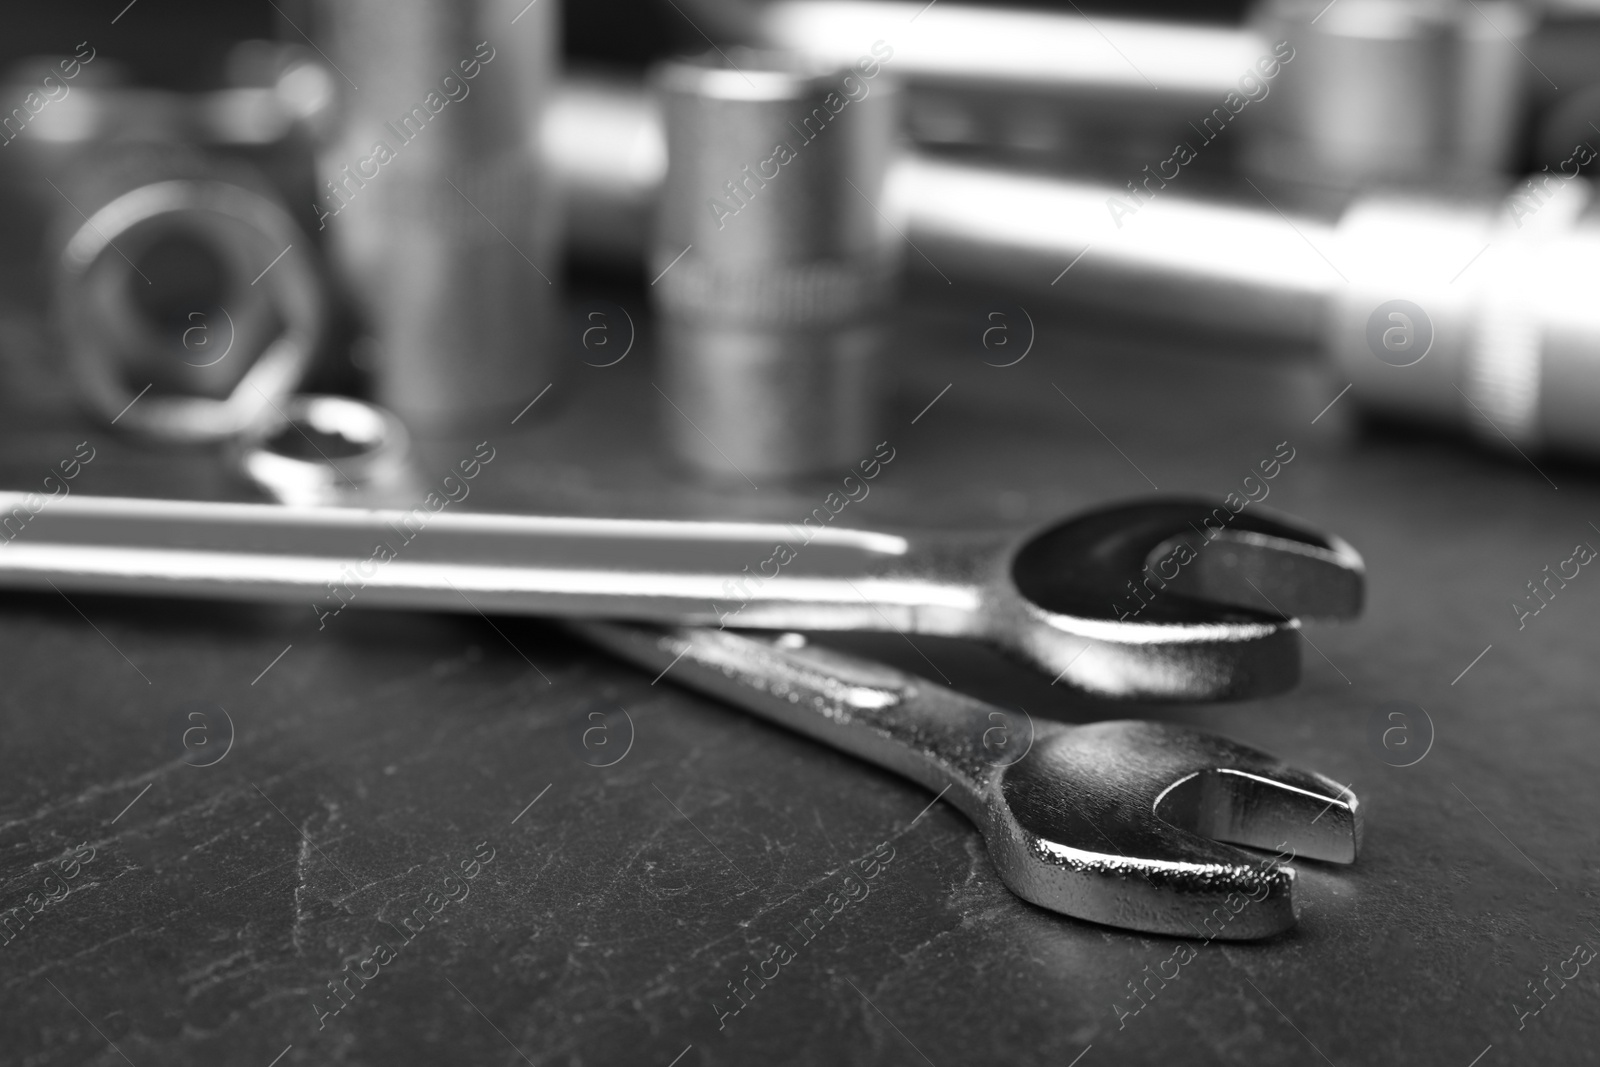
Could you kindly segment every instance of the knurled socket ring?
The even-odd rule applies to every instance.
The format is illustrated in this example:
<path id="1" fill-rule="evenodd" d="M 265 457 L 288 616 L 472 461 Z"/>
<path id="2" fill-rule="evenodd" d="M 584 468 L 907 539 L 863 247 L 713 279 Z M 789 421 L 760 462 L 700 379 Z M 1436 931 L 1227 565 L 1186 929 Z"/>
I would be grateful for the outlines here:
<path id="1" fill-rule="evenodd" d="M 1546 331 L 1540 304 L 1541 264 L 1547 242 L 1570 230 L 1589 204 L 1589 186 L 1578 183 L 1562 188 L 1538 212 L 1501 223 L 1494 235 L 1495 249 L 1487 254 L 1485 268 L 1489 281 L 1481 287 L 1478 304 L 1460 375 L 1468 424 L 1479 437 L 1494 445 L 1539 446 L 1547 435 L 1542 400 L 1547 384 L 1545 370 Z"/>
<path id="2" fill-rule="evenodd" d="M 830 328 L 854 324 L 877 313 L 887 300 L 893 273 L 892 265 L 881 259 L 864 262 L 821 261 L 806 263 L 747 265 L 715 263 L 687 257 L 660 277 L 657 287 L 658 306 L 666 314 L 746 327 L 787 329 Z"/>

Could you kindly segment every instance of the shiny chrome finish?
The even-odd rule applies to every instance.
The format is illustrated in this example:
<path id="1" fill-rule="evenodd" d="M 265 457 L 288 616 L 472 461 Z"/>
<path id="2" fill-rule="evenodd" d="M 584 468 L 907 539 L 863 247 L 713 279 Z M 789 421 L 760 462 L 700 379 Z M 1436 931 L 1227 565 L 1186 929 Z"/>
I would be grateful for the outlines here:
<path id="1" fill-rule="evenodd" d="M 774 641 L 696 628 L 653 629 L 587 621 L 572 626 L 582 636 L 653 673 L 669 670 L 671 679 L 911 779 L 948 799 L 976 825 L 1005 884 L 1025 900 L 1071 916 L 1116 927 L 1176 936 L 1247 940 L 1279 934 L 1295 925 L 1294 870 L 1284 862 L 1300 857 L 1344 864 L 1355 861 L 1362 837 L 1362 811 L 1354 793 L 1325 777 L 1293 767 L 1257 750 L 1196 730 L 1156 723 L 1117 720 L 1076 727 L 1019 716 L 910 675 L 785 636 Z M 1252 856 L 1233 844 L 1275 851 L 1276 857 Z"/>
<path id="2" fill-rule="evenodd" d="M 1330 245 L 1333 223 L 1299 216 L 1286 219 L 1266 206 L 1231 206 L 1184 196 L 1181 185 L 1155 191 L 1152 205 L 1116 186 L 946 160 L 903 151 L 889 168 L 881 208 L 919 249 L 951 277 L 1010 287 L 1031 294 L 1190 325 L 1214 326 L 1231 332 L 1318 343 L 1329 295 L 1341 281 L 1318 250 Z M 565 83 L 551 110 L 550 128 L 573 131 L 593 112 L 603 111 L 608 121 L 588 124 L 589 137 L 548 137 L 544 143 L 549 168 L 562 187 L 574 190 L 567 239 L 581 253 L 637 261 L 646 255 L 649 212 L 642 208 L 660 194 L 661 121 L 648 94 L 591 76 Z M 628 176 L 627 181 L 597 185 L 587 176 L 600 172 Z M 938 281 L 920 256 L 912 256 L 908 265 Z"/>
<path id="3" fill-rule="evenodd" d="M 1100 310 L 1215 329 L 1228 334 L 1292 339 L 1320 347 L 1360 404 L 1388 415 L 1470 431 L 1490 445 L 1600 456 L 1600 302 L 1592 298 L 1600 254 L 1600 219 L 1590 183 L 1580 178 L 1541 178 L 1539 195 L 1515 190 L 1507 199 L 1376 192 L 1357 199 L 1336 222 L 1284 215 L 1265 201 L 1259 209 L 1204 202 L 1156 185 L 1137 199 L 1111 188 L 912 157 L 895 165 L 887 199 L 900 212 L 909 238 L 947 273 L 971 271 L 975 277 Z M 1394 301 L 1411 303 L 1407 328 L 1423 347 L 1407 358 L 1391 358 L 1379 342 Z"/>
<path id="4" fill-rule="evenodd" d="M 1075 688 L 1115 699 L 1237 700 L 1282 691 L 1299 679 L 1299 616 L 1345 616 L 1359 606 L 1362 560 L 1345 542 L 1249 511 L 1219 521 L 1227 510 L 1184 499 L 1101 507 L 1029 536 L 912 534 L 742 523 L 612 520 L 456 513 L 420 505 L 408 511 L 210 504 L 72 496 L 45 506 L 0 553 L 0 587 L 100 591 L 132 594 L 320 603 L 332 594 L 360 605 L 483 611 L 787 630 L 875 630 L 969 638 L 987 641 Z M 1211 586 L 1169 590 L 1177 576 L 1159 562 L 1174 538 L 1190 538 L 1196 556 L 1225 552 L 1241 558 L 1261 597 L 1257 603 L 1202 600 Z M 2 494 L 0 518 L 29 501 L 24 494 Z M 1208 519 L 1226 529 L 1210 546 Z"/>
<path id="5" fill-rule="evenodd" d="M 1116 18 L 1105 15 L 883 0 L 779 0 L 765 6 L 757 25 L 763 42 L 833 62 L 850 62 L 876 40 L 894 47 L 893 69 L 909 82 L 910 129 L 919 143 L 975 145 L 1072 157 L 1092 152 L 1164 158 L 1178 141 L 1201 145 L 1194 128 L 1216 109 L 1243 109 L 1244 94 L 1263 101 L 1234 137 L 1248 164 L 1262 173 L 1314 185 L 1356 190 L 1377 181 L 1472 184 L 1503 175 L 1518 142 L 1525 83 L 1546 84 L 1524 58 L 1535 20 L 1527 5 L 1506 0 L 1463 4 L 1440 0 L 1266 0 L 1255 5 L 1247 26 L 1233 27 Z M 1273 54 L 1294 56 L 1279 72 Z"/>
<path id="6" fill-rule="evenodd" d="M 590 71 L 563 78 L 544 113 L 539 149 L 560 201 L 567 251 L 586 258 L 636 265 L 645 260 L 654 239 L 656 210 L 667 168 L 665 134 L 657 100 L 634 81 Z"/>
<path id="7" fill-rule="evenodd" d="M 1551 450 L 1595 459 L 1600 446 L 1600 301 L 1594 298 L 1600 253 L 1600 220 L 1592 184 L 1582 179 L 1545 181 L 1539 194 L 1516 192 L 1505 202 L 1453 202 L 1395 195 L 1367 197 L 1345 213 L 1329 252 L 1349 279 L 1329 296 L 1324 347 L 1364 405 L 1385 414 L 1466 429 L 1490 446 L 1508 450 Z M 1431 348 L 1391 359 L 1379 358 L 1381 328 L 1411 321 L 1408 331 L 1419 345 L 1431 339 Z M 1396 300 L 1407 300 L 1423 314 L 1395 320 L 1388 308 Z"/>
<path id="8" fill-rule="evenodd" d="M 570 250 L 589 258 L 638 262 L 653 227 L 657 200 L 666 172 L 666 148 L 657 102 L 629 82 L 592 74 L 573 74 L 562 80 L 559 93 L 546 110 L 539 149 L 556 187 Z"/>
<path id="9" fill-rule="evenodd" d="M 905 153 L 890 168 L 883 209 L 944 275 L 1114 315 L 1319 347 L 1362 405 L 1396 417 L 1468 429 L 1492 445 L 1600 456 L 1600 421 L 1591 417 L 1600 401 L 1600 302 L 1592 298 L 1600 252 L 1600 213 L 1587 180 L 1546 173 L 1508 197 L 1373 193 L 1359 198 L 1335 220 L 1287 214 L 1252 190 L 1258 206 L 1205 201 L 1185 194 L 1182 177 L 1168 184 L 1155 177 L 1135 195 L 1112 185 L 1062 179 Z M 1431 349 L 1409 366 L 1381 357 L 1369 330 L 1398 299 L 1420 306 L 1428 321 L 1413 324 L 1434 339 Z M 654 119 L 641 102 L 626 126 L 637 139 Z M 908 264 L 943 286 L 919 255 Z M 589 150 L 604 158 L 617 151 L 598 139 Z M 558 156 L 550 162 L 559 173 L 572 163 Z"/>
<path id="10" fill-rule="evenodd" d="M 1277 95 L 1247 130 L 1246 162 L 1255 172 L 1309 185 L 1361 190 L 1385 183 L 1436 188 L 1491 188 L 1503 183 L 1518 148 L 1526 79 L 1544 80 L 1529 65 L 1525 50 L 1536 19 L 1529 5 L 1513 0 L 1483 0 L 1466 5 L 1448 0 L 1344 0 L 1330 8 L 1324 0 L 1267 0 L 1255 12 L 1252 24 L 1263 40 L 1291 42 L 1296 55 L 1272 90 Z"/>
<path id="11" fill-rule="evenodd" d="M 832 62 L 852 62 L 878 39 L 893 47 L 892 67 L 914 82 L 964 83 L 973 86 L 1013 85 L 1104 98 L 1120 93 L 1144 95 L 1178 94 L 1171 107 L 1222 97 L 1260 54 L 1262 43 L 1256 34 L 1244 29 L 1097 16 L 1091 20 L 1076 14 L 943 3 L 931 7 L 908 0 L 779 0 L 764 7 L 758 30 L 766 42 Z"/>
<path id="12" fill-rule="evenodd" d="M 653 75 L 664 120 L 668 167 L 657 212 L 648 269 L 662 337 L 661 415 L 668 440 L 677 457 L 695 471 L 730 480 L 793 476 L 849 463 L 869 449 L 876 423 L 882 319 L 900 242 L 880 208 L 884 178 L 896 139 L 897 116 L 892 82 L 875 63 L 871 78 L 850 67 L 797 65 L 788 57 L 738 50 L 730 70 L 719 55 L 664 64 Z"/>
<path id="13" fill-rule="evenodd" d="M 553 342 L 558 217 L 536 155 L 542 108 L 556 65 L 556 3 L 504 0 L 317 0 L 314 35 L 338 69 L 337 130 L 319 147 L 318 217 L 329 232 L 329 248 L 371 331 L 376 400 L 421 435 L 471 427 L 485 417 L 514 414 L 550 382 L 556 370 Z"/>
<path id="14" fill-rule="evenodd" d="M 412 497 L 408 465 L 410 436 L 395 415 L 375 406 L 349 397 L 299 394 L 288 399 L 271 422 L 229 443 L 232 462 L 248 479 L 279 503 L 300 506 L 334 505 L 371 507 Z"/>
<path id="15" fill-rule="evenodd" d="M 64 208 L 53 278 L 55 319 L 85 405 L 101 420 L 129 433 L 157 440 L 194 443 L 223 441 L 272 420 L 307 368 L 321 340 L 326 318 L 325 278 L 310 242 L 271 188 L 247 166 L 209 161 L 182 146 L 130 146 L 109 149 L 86 161 L 87 177 L 72 185 L 71 203 Z"/>
<path id="16" fill-rule="evenodd" d="M 1313 217 L 1284 217 L 1267 205 L 1230 204 L 1184 196 L 1181 177 L 1168 189 L 1157 176 L 1136 195 L 1110 184 L 1037 175 L 1017 170 L 947 161 L 909 153 L 891 170 L 887 200 L 910 240 L 947 274 L 1133 318 L 1217 329 L 1229 334 L 1290 339 L 1315 344 L 1320 338 L 1329 297 L 1340 283 L 1339 271 L 1327 261 L 1334 225 Z M 910 267 L 927 274 L 919 256 Z"/>

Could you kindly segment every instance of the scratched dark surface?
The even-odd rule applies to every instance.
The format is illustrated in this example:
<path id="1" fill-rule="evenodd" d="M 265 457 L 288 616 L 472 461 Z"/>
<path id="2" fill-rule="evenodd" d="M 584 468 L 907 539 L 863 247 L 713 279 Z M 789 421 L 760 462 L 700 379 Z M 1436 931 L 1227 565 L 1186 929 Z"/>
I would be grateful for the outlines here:
<path id="1" fill-rule="evenodd" d="M 1268 504 L 1346 536 L 1367 558 L 1371 603 L 1358 624 L 1309 627 L 1302 685 L 1287 696 L 1227 707 L 1097 707 L 970 647 L 917 640 L 959 687 L 1072 721 L 1143 713 L 1206 726 L 1352 784 L 1367 807 L 1366 851 L 1351 869 L 1299 864 L 1302 919 L 1295 932 L 1261 944 L 1207 944 L 1133 1016 L 1128 983 L 1173 955 L 1177 942 L 1088 925 L 1025 905 L 1003 888 L 970 825 L 919 788 L 597 654 L 538 621 L 346 611 L 319 633 L 308 609 L 29 595 L 0 597 L 0 905 L 31 916 L 0 949 L 0 1062 L 8 1064 L 480 1064 L 1022 1063 L 1196 1063 L 1593 1063 L 1600 995 L 1594 966 L 1534 1000 L 1527 983 L 1565 968 L 1580 940 L 1599 946 L 1595 689 L 1600 577 L 1584 571 L 1519 632 L 1510 604 L 1534 575 L 1600 535 L 1600 483 L 1582 468 L 1501 458 L 1449 442 L 1356 431 L 1348 398 L 1311 424 L 1340 387 L 1302 361 L 1196 353 L 1185 338 L 1133 348 L 1110 333 L 1046 324 L 1024 362 L 996 369 L 978 343 L 983 305 L 911 311 L 895 335 L 897 384 L 883 434 L 898 452 L 867 498 L 840 517 L 853 525 L 1025 525 L 1158 487 L 1222 496 L 1284 439 L 1296 449 Z M 800 518 L 830 485 L 694 487 L 665 467 L 649 433 L 655 413 L 647 336 L 627 361 L 599 370 L 564 352 L 564 378 L 517 424 L 481 428 L 498 452 L 466 506 L 547 512 Z M 208 456 L 141 452 L 33 397 L 27 353 L 49 349 L 22 305 L 0 318 L 9 404 L 0 428 L 0 485 L 25 489 L 86 438 L 99 449 L 73 491 L 248 499 Z M 734 981 L 884 841 L 895 858 L 740 1011 L 718 1023 Z M 1371 715 L 1396 699 L 1425 707 L 1437 734 L 1421 763 L 1389 767 L 1368 738 Z M 585 760 L 590 711 L 630 713 L 631 749 L 605 769 Z M 393 956 L 336 1016 L 327 983 L 383 942 Z M 33 914 L 26 903 L 81 843 L 93 847 L 60 900 Z M 925 674 L 918 654 L 892 634 L 853 645 Z M 394 924 L 419 905 L 432 917 L 407 942 Z M 441 475 L 464 443 L 440 442 L 428 454 Z M 181 741 L 198 710 L 208 731 Z M 463 881 L 474 852 L 494 857 Z M 615 296 L 647 322 L 638 295 Z"/>

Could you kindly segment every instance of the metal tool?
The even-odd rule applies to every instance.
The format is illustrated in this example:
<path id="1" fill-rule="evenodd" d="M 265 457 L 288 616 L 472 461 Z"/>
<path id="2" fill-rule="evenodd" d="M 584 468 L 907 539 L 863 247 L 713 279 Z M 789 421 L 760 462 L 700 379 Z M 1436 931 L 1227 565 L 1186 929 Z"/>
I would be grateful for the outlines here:
<path id="1" fill-rule="evenodd" d="M 1216 329 L 1225 334 L 1287 338 L 1319 346 L 1361 405 L 1395 417 L 1468 431 L 1495 448 L 1546 449 L 1600 457 L 1600 303 L 1591 298 L 1600 257 L 1600 231 L 1585 180 L 1554 181 L 1541 197 L 1514 195 L 1508 200 L 1373 194 L 1357 199 L 1335 223 L 1286 215 L 1267 202 L 1252 208 L 1204 202 L 1154 184 L 1134 196 L 1114 187 L 1039 179 L 999 171 L 914 160 L 893 173 L 889 201 L 905 210 L 905 231 L 932 260 L 951 270 L 1076 303 Z"/>
<path id="2" fill-rule="evenodd" d="M 324 274 L 309 242 L 272 187 L 249 166 L 204 155 L 183 145 L 114 145 L 87 159 L 77 181 L 68 182 L 53 259 L 54 316 L 86 405 L 102 420 L 150 439 L 193 443 L 223 441 L 273 419 L 303 376 L 321 341 L 327 314 Z"/>
<path id="3" fill-rule="evenodd" d="M 1074 726 L 1022 717 L 885 666 L 805 643 L 797 634 L 769 640 L 703 629 L 656 629 L 587 621 L 570 625 L 582 636 L 653 673 L 671 671 L 669 678 L 917 782 L 947 798 L 978 827 L 1004 884 L 1027 901 L 1077 918 L 1150 933 L 1236 940 L 1265 938 L 1295 925 L 1294 872 L 1283 857 L 1353 863 L 1363 832 L 1360 802 L 1349 789 L 1256 750 L 1197 730 L 1150 722 L 1116 721 Z M 1231 845 L 1277 850 L 1278 860 L 1265 861 Z"/>
<path id="4" fill-rule="evenodd" d="M 247 160 L 270 180 L 301 222 L 315 222 L 308 202 L 313 193 L 309 169 L 310 139 L 327 124 L 337 77 L 310 48 L 248 39 L 231 46 L 223 62 L 228 85 L 201 91 L 179 92 L 123 83 L 123 71 L 84 42 L 77 55 L 49 65 L 27 59 L 6 71 L 6 93 L 16 101 L 41 88 L 51 99 L 20 128 L 13 113 L 10 126 L 0 125 L 0 144 L 9 156 L 22 156 L 23 186 L 53 211 L 61 199 L 49 184 L 95 163 L 89 156 L 111 144 L 187 145 L 203 149 L 207 155 Z"/>
<path id="5" fill-rule="evenodd" d="M 409 437 L 402 423 L 391 413 L 363 401 L 341 396 L 298 394 L 287 399 L 279 413 L 281 417 L 251 430 L 228 443 L 230 462 L 261 490 L 280 503 L 298 506 L 375 506 L 395 503 L 418 496 L 409 464 Z"/>
<path id="6" fill-rule="evenodd" d="M 1353 0 L 1330 9 L 1314 0 L 1265 0 L 1254 11 L 1250 27 L 1266 41 L 1288 41 L 1297 54 L 1273 88 L 1279 96 L 1243 129 L 1245 165 L 1257 173 L 1305 184 L 1359 191 L 1379 184 L 1479 188 L 1499 185 L 1523 150 L 1524 106 L 1530 81 L 1543 79 L 1528 62 L 1525 51 L 1537 19 L 1527 4 L 1510 0 Z"/>
<path id="7" fill-rule="evenodd" d="M 316 4 L 316 35 L 335 66 L 343 96 L 337 130 L 318 150 L 322 184 L 318 209 L 334 259 L 364 313 L 375 344 L 367 361 L 374 375 L 377 400 L 420 434 L 470 427 L 489 415 L 516 413 L 553 378 L 557 220 L 534 150 L 543 99 L 556 64 L 556 4 L 479 0 L 322 0 Z"/>
<path id="8" fill-rule="evenodd" d="M 1256 205 L 1201 200 L 1185 194 L 1181 179 L 1145 178 L 1135 189 L 947 161 L 909 152 L 894 161 L 881 206 L 922 254 L 907 261 L 917 271 L 930 261 L 950 278 L 1108 314 L 1322 349 L 1359 404 L 1398 417 L 1470 430 L 1492 446 L 1549 449 L 1600 457 L 1600 423 L 1590 416 L 1600 402 L 1600 303 L 1591 298 L 1600 254 L 1600 231 L 1587 181 L 1547 175 L 1504 200 L 1376 193 L 1356 200 L 1337 221 L 1285 213 L 1247 187 Z M 628 127 L 614 91 L 607 98 L 614 122 L 587 142 L 547 140 L 554 171 L 570 174 L 569 153 L 580 154 L 589 169 L 634 150 L 656 121 L 641 94 Z M 1395 301 L 1409 303 L 1408 326 L 1391 335 Z M 631 206 L 645 195 L 643 170 L 621 198 Z M 572 216 L 571 239 L 586 241 L 589 213 Z M 556 106 L 587 98 L 586 86 L 576 83 Z"/>
<path id="9" fill-rule="evenodd" d="M 604 262 L 640 262 L 653 235 L 657 200 L 667 168 L 665 136 L 655 98 L 640 91 L 639 84 L 609 77 L 579 76 L 565 78 L 553 91 L 542 122 L 539 149 L 562 209 L 569 253 Z"/>
<path id="10" fill-rule="evenodd" d="M 868 53 L 870 67 L 801 65 L 784 56 L 735 50 L 731 70 L 718 55 L 664 64 L 653 75 L 664 114 L 668 163 L 649 268 L 660 322 L 664 429 L 675 454 L 696 471 L 732 479 L 791 476 L 849 464 L 869 449 L 876 421 L 882 317 L 899 251 L 897 237 L 876 208 L 898 127 L 892 82 Z"/>
<path id="11" fill-rule="evenodd" d="M 402 510 L 324 509 L 70 496 L 44 508 L 0 554 L 0 587 L 306 602 L 319 614 L 346 604 L 617 619 L 768 629 L 891 631 L 978 639 L 994 644 L 1067 684 L 1105 697 L 1186 700 L 1242 699 L 1282 691 L 1299 678 L 1299 617 L 1348 617 L 1359 611 L 1363 593 L 1362 560 L 1344 541 L 1260 514 L 1186 500 L 1144 502 L 1094 509 L 1033 534 L 903 534 L 805 526 L 534 517 L 447 512 L 444 498 L 432 493 L 433 503 Z M 0 494 L 0 515 L 23 505 L 24 494 Z M 1141 608 L 1119 606 L 1133 592 Z"/>
<path id="12" fill-rule="evenodd" d="M 1265 100 L 1229 140 L 1256 171 L 1315 185 L 1355 189 L 1373 181 L 1474 183 L 1506 172 L 1521 144 L 1522 100 L 1547 82 L 1525 56 L 1537 21 L 1524 4 L 1498 0 L 1467 4 L 1433 0 L 1268 0 L 1257 4 L 1243 27 L 1186 24 L 1059 12 L 910 2 L 781 0 L 755 6 L 756 37 L 763 43 L 831 61 L 846 60 L 877 39 L 894 47 L 893 69 L 909 80 L 910 129 L 918 141 L 1091 159 L 1157 152 L 1152 164 L 1230 100 L 1242 111 L 1246 98 Z"/>

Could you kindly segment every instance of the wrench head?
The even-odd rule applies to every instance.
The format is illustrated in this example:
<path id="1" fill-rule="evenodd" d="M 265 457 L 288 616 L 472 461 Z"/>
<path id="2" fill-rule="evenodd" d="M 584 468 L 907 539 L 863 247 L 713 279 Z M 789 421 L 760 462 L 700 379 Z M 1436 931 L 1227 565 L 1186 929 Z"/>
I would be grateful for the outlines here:
<path id="1" fill-rule="evenodd" d="M 1211 734 L 1172 725 L 1138 721 L 1113 721 L 1059 730 L 1038 738 L 1029 756 L 1004 770 L 996 798 L 991 801 L 990 851 L 1009 887 L 1025 899 L 1059 912 L 1117 927 L 1202 939 L 1246 940 L 1271 936 L 1295 925 L 1294 869 L 1286 864 L 1297 856 L 1346 864 L 1355 860 L 1362 833 L 1362 816 L 1356 795 L 1326 777 L 1294 768 L 1260 751 Z M 1255 855 L 1237 844 L 1270 851 Z"/>
<path id="2" fill-rule="evenodd" d="M 1170 497 L 1100 508 L 1039 532 L 1017 545 L 1008 557 L 1009 579 L 1017 597 L 1009 613 L 1011 642 L 1022 655 L 1061 680 L 1099 696 L 1128 699 L 1214 700 L 1255 698 L 1289 689 L 1299 680 L 1300 618 L 1349 618 L 1361 611 L 1365 571 L 1360 556 L 1344 541 L 1267 514 L 1254 505 L 1237 512 L 1206 501 Z"/>

